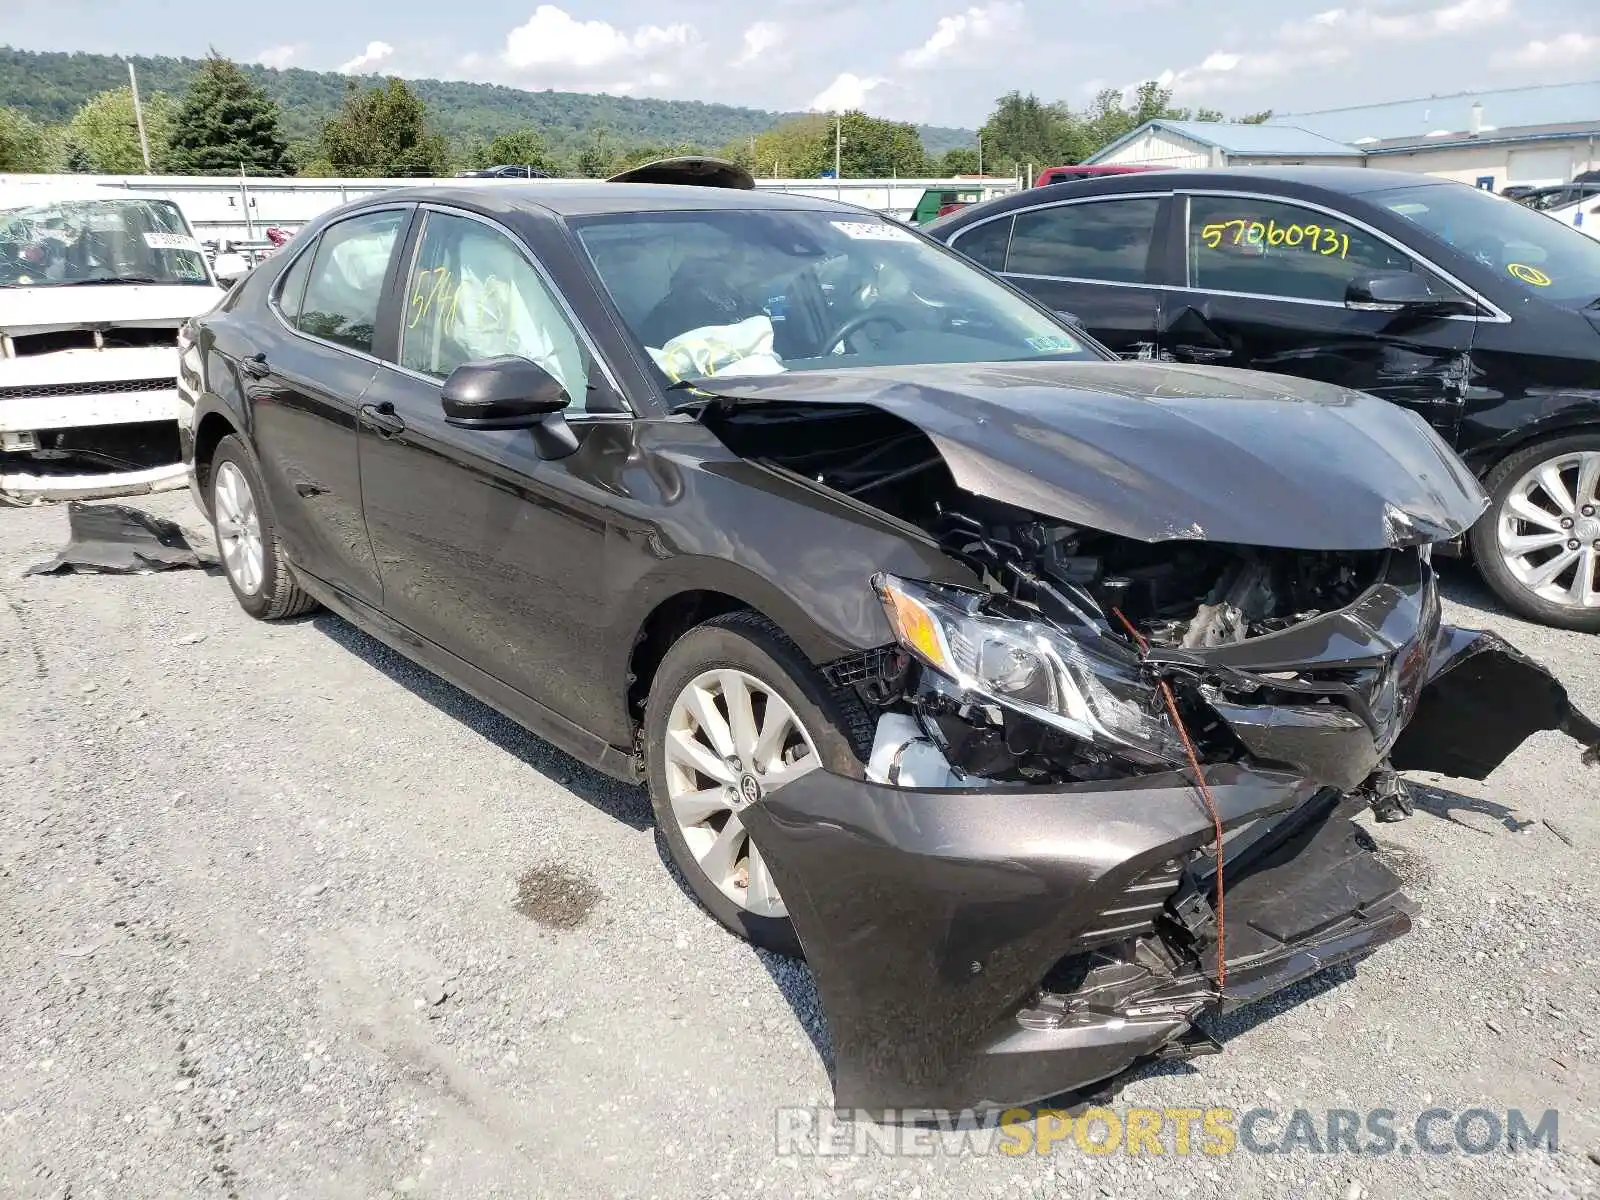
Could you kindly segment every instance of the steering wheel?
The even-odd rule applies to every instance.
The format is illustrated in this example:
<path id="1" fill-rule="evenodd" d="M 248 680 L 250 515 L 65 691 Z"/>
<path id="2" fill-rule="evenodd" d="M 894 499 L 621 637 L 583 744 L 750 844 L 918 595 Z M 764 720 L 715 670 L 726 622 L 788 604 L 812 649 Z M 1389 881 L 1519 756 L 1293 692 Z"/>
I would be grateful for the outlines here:
<path id="1" fill-rule="evenodd" d="M 887 312 L 876 312 L 869 309 L 845 320 L 828 336 L 821 341 L 821 354 L 829 354 L 848 337 L 869 325 L 875 323 L 883 323 L 893 326 L 898 332 L 907 332 L 908 326 L 897 317 Z"/>

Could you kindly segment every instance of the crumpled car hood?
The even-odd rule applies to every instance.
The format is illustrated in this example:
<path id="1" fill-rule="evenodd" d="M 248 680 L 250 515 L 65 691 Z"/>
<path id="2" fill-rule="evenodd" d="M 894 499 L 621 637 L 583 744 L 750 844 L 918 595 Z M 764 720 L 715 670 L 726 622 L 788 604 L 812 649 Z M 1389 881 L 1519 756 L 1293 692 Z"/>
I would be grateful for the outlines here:
<path id="1" fill-rule="evenodd" d="M 1302 379 L 1239 370 L 1131 362 L 1027 362 L 854 369 L 694 381 L 696 397 L 680 408 L 703 408 L 702 418 L 714 427 L 716 405 L 706 405 L 707 394 L 728 402 L 875 406 L 928 433 L 961 488 L 1070 523 L 1146 542 L 1186 539 L 1311 550 L 1362 550 L 1440 542 L 1464 533 L 1489 503 L 1472 473 L 1436 433 L 1408 411 L 1359 392 Z"/>

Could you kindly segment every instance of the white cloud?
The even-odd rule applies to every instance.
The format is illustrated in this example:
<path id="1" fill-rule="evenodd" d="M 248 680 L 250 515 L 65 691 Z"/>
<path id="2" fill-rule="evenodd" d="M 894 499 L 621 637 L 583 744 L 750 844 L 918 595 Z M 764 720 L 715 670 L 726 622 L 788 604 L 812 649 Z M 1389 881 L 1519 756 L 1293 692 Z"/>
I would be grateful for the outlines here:
<path id="1" fill-rule="evenodd" d="M 1473 32 L 1502 23 L 1513 14 L 1512 0 L 1455 0 L 1451 3 L 1407 11 L 1365 6 L 1333 8 L 1278 27 L 1267 46 L 1249 51 L 1217 50 L 1194 66 L 1162 72 L 1157 81 L 1182 96 L 1196 96 L 1211 92 L 1237 90 L 1305 71 L 1337 64 L 1377 46 L 1426 41 Z"/>
<path id="2" fill-rule="evenodd" d="M 362 53 L 337 68 L 340 73 L 351 74 L 369 71 L 379 63 L 391 57 L 395 51 L 393 45 L 380 41 L 371 41 Z"/>
<path id="3" fill-rule="evenodd" d="M 1022 5 L 1014 0 L 994 0 L 989 4 L 971 7 L 960 13 L 940 18 L 934 31 L 922 45 L 902 55 L 900 61 L 903 68 L 914 69 L 931 67 L 952 57 L 973 43 L 997 40 L 1013 32 L 1021 25 Z"/>
<path id="4" fill-rule="evenodd" d="M 762 21 L 752 25 L 743 32 L 743 49 L 735 65 L 743 66 L 751 64 L 782 43 L 784 31 L 782 26 L 774 22 Z"/>
<path id="5" fill-rule="evenodd" d="M 502 58 L 505 64 L 518 72 L 540 72 L 564 79 L 588 75 L 600 69 L 610 72 L 662 60 L 698 42 L 698 36 L 690 25 L 645 25 L 628 32 L 600 20 L 579 21 L 555 5 L 538 6 L 528 21 L 508 33 Z M 636 80 L 630 73 L 628 86 L 654 81 L 643 78 Z"/>
<path id="6" fill-rule="evenodd" d="M 252 61 L 269 68 L 281 70 L 287 67 L 299 52 L 300 47 L 295 45 L 281 45 L 264 49 L 257 54 Z"/>
<path id="7" fill-rule="evenodd" d="M 865 78 L 849 73 L 842 73 L 835 78 L 833 82 L 813 99 L 809 106 L 810 110 L 822 112 L 841 112 L 864 109 L 869 93 L 889 83 L 887 79 L 875 77 Z"/>
<path id="8" fill-rule="evenodd" d="M 1572 66 L 1588 63 L 1600 58 L 1600 37 L 1572 31 L 1548 40 L 1533 40 L 1514 51 L 1498 54 L 1492 60 L 1493 65 L 1500 68 L 1540 68 L 1556 66 Z"/>

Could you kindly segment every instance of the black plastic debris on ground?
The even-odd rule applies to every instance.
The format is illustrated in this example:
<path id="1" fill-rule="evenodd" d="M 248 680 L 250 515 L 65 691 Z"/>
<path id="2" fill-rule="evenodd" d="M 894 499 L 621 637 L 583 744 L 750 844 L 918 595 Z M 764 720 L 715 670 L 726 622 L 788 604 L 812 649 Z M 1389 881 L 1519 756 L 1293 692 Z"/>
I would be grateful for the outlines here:
<path id="1" fill-rule="evenodd" d="M 93 505 L 70 501 L 68 508 L 69 542 L 54 560 L 29 567 L 23 575 L 43 575 L 85 573 L 138 574 L 185 568 L 200 568 L 216 563 L 215 555 L 192 548 L 178 523 L 122 505 Z"/>

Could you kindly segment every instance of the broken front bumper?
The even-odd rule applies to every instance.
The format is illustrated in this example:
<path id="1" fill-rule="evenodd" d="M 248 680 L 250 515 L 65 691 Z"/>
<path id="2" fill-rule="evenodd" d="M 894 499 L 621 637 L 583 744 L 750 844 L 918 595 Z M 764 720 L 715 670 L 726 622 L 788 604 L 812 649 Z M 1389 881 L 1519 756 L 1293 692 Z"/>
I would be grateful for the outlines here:
<path id="1" fill-rule="evenodd" d="M 1279 753 L 1280 766 L 1211 765 L 1206 776 L 1223 826 L 1226 927 L 1219 932 L 1211 902 L 1215 886 L 1214 826 L 1189 778 L 1177 772 L 1050 788 L 913 789 L 814 772 L 750 805 L 741 818 L 769 864 L 810 963 L 834 1042 L 837 1104 L 866 1110 L 944 1110 L 1023 1104 L 1106 1081 L 1144 1061 L 1216 1049 L 1192 1024 L 1197 1016 L 1250 1003 L 1334 964 L 1356 960 L 1407 931 L 1414 908 L 1368 836 L 1347 817 L 1367 799 L 1346 789 L 1391 744 L 1395 766 L 1484 777 L 1534 731 L 1560 728 L 1595 750 L 1600 729 L 1572 707 L 1558 681 L 1493 634 L 1434 626 L 1425 638 L 1401 637 L 1397 706 L 1413 718 L 1396 739 L 1385 721 L 1357 736 L 1348 723 L 1296 721 L 1285 729 L 1260 729 L 1262 750 Z M 1225 945 L 1226 992 L 1219 991 L 1214 976 L 1218 932 Z M 1347 753 L 1364 763 L 1354 774 L 1337 763 Z"/>
<path id="2" fill-rule="evenodd" d="M 1043 790 L 905 790 L 818 772 L 768 795 L 742 814 L 767 860 L 807 954 L 832 1034 L 839 1106 L 869 1109 L 949 1109 L 1026 1103 L 1106 1080 L 1148 1058 L 1205 1049 L 1206 1039 L 1186 1040 L 1194 1016 L 1218 1006 L 1205 900 L 1183 918 L 1201 952 L 1189 958 L 1172 955 L 1155 931 L 1203 896 L 1207 872 L 1186 861 L 1212 843 L 1213 827 L 1188 780 L 1179 774 Z M 1412 905 L 1353 825 L 1334 810 L 1338 795 L 1285 773 L 1216 767 L 1207 776 L 1228 837 L 1226 844 L 1228 992 L 1220 1007 L 1249 1002 L 1333 964 L 1358 958 L 1409 929 Z M 1097 963 L 1095 951 L 1119 951 Z"/>
<path id="3" fill-rule="evenodd" d="M 143 494 L 183 487 L 186 471 L 178 456 L 179 395 L 176 387 L 154 387 L 149 379 L 40 386 L 37 394 L 22 394 L 21 388 L 0 388 L 0 495 L 12 500 L 79 499 Z M 172 356 L 165 352 L 158 357 L 164 362 Z"/>

